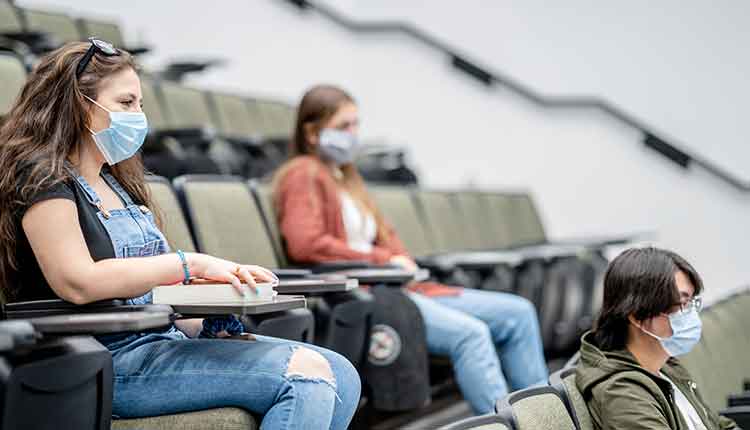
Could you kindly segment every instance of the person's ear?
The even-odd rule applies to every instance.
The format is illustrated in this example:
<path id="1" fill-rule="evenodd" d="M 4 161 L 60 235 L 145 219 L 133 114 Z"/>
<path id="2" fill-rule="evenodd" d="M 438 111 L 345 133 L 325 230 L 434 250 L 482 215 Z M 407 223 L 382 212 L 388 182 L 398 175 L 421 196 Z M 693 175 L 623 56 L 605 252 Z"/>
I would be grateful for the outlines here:
<path id="1" fill-rule="evenodd" d="M 637 328 L 641 328 L 643 325 L 643 321 L 638 321 L 633 314 L 629 314 L 631 315 L 628 315 L 628 320 L 630 324 Z"/>
<path id="2" fill-rule="evenodd" d="M 303 125 L 304 131 L 305 139 L 309 146 L 317 146 L 319 142 L 319 134 L 317 128 L 314 124 L 308 123 Z"/>
<path id="3" fill-rule="evenodd" d="M 98 111 L 102 111 L 95 104 L 86 98 L 83 98 L 83 108 L 86 114 L 88 124 L 86 125 L 90 128 L 94 128 L 94 124 L 96 123 L 97 115 L 99 114 Z"/>

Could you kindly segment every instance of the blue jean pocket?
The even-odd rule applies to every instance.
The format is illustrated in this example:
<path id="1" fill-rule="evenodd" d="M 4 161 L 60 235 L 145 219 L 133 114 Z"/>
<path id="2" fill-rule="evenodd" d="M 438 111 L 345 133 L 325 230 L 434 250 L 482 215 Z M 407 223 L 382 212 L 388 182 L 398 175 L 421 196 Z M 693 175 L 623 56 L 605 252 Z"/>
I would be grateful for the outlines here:
<path id="1" fill-rule="evenodd" d="M 142 245 L 128 246 L 123 247 L 123 256 L 127 258 L 130 257 L 144 257 L 157 255 L 157 251 L 159 247 L 160 240 L 153 240 Z"/>

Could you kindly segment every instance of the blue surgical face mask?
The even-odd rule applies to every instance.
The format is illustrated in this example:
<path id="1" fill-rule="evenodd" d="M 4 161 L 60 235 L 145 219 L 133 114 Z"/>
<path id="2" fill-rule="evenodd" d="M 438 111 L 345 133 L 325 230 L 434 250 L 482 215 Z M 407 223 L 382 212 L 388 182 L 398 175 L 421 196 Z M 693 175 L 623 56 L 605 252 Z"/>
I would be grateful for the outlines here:
<path id="1" fill-rule="evenodd" d="M 702 323 L 698 312 L 694 307 L 687 311 L 679 311 L 668 315 L 673 334 L 668 337 L 660 337 L 640 327 L 642 331 L 655 338 L 659 341 L 664 350 L 672 357 L 683 355 L 691 351 L 694 346 L 700 341 L 702 329 Z"/>
<path id="2" fill-rule="evenodd" d="M 148 125 L 146 117 L 142 112 L 112 112 L 90 98 L 86 97 L 93 103 L 109 113 L 110 123 L 109 127 L 98 132 L 89 129 L 93 136 L 95 143 L 109 165 L 113 165 L 134 156 L 143 144 L 148 132 Z"/>
<path id="3" fill-rule="evenodd" d="M 357 137 L 353 134 L 345 131 L 327 128 L 321 131 L 319 139 L 319 148 L 321 156 L 327 160 L 331 161 L 339 166 L 351 163 L 354 161 L 359 144 Z"/>

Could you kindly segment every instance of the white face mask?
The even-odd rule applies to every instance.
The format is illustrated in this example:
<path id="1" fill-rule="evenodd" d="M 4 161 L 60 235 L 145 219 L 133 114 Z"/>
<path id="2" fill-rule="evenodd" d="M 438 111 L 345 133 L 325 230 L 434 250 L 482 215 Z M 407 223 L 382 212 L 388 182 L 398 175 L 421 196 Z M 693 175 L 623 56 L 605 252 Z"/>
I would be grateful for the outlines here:
<path id="1" fill-rule="evenodd" d="M 359 144 L 357 137 L 353 134 L 342 130 L 327 128 L 320 131 L 319 144 L 319 150 L 322 157 L 333 162 L 339 166 L 352 163 L 356 157 Z"/>
<path id="2" fill-rule="evenodd" d="M 113 112 L 107 109 L 95 101 L 88 97 L 84 96 L 97 106 L 105 111 L 109 113 L 110 123 L 109 127 L 98 132 L 90 130 L 97 146 L 100 151 L 109 165 L 113 165 L 124 160 L 133 157 L 143 144 L 148 133 L 148 125 L 146 117 L 142 112 Z"/>
<path id="3" fill-rule="evenodd" d="M 660 337 L 646 330 L 642 327 L 636 326 L 644 332 L 653 337 L 659 341 L 662 347 L 670 356 L 674 357 L 686 354 L 700 341 L 702 330 L 702 322 L 696 308 L 692 307 L 684 311 L 679 311 L 668 315 L 669 321 L 672 331 L 672 335 L 668 337 Z"/>

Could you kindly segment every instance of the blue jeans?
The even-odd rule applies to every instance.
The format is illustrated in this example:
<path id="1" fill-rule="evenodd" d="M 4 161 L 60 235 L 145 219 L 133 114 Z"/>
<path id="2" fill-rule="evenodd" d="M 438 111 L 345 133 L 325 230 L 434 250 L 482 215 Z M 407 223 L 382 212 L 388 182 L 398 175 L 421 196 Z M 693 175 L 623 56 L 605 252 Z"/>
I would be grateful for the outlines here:
<path id="1" fill-rule="evenodd" d="M 229 406 L 239 407 L 262 417 L 261 429 L 346 429 L 358 405 L 360 394 L 360 377 L 350 362 L 336 353 L 316 346 L 256 335 L 257 341 L 212 339 L 189 339 L 173 327 L 169 332 L 133 336 L 108 345 L 113 357 L 115 377 L 113 408 L 113 415 L 124 418 L 150 416 Z M 287 374 L 287 366 L 294 351 L 301 346 L 318 352 L 329 362 L 335 381 Z"/>
<path id="2" fill-rule="evenodd" d="M 458 384 L 464 397 L 478 415 L 494 412 L 495 403 L 509 392 L 508 384 L 513 391 L 546 381 L 548 373 L 545 361 L 536 311 L 529 301 L 519 296 L 504 293 L 464 289 L 460 295 L 450 296 L 428 297 L 414 293 L 409 294 L 420 310 L 426 327 L 427 346 L 430 353 L 450 357 Z"/>

